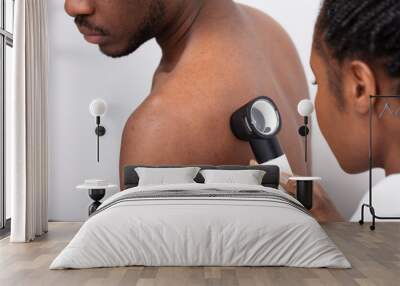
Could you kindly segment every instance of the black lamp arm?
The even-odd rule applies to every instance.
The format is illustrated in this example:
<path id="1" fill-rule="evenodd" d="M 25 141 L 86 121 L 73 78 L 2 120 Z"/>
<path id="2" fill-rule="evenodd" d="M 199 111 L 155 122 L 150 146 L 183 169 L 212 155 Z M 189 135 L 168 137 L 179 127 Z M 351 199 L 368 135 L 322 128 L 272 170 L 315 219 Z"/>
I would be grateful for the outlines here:
<path id="1" fill-rule="evenodd" d="M 100 116 L 97 116 L 96 119 L 97 128 L 96 129 L 97 133 L 96 131 L 97 137 L 97 162 L 99 162 L 99 139 L 100 135 L 98 131 L 99 131 L 100 125 Z"/>
<path id="2" fill-rule="evenodd" d="M 309 120 L 308 116 L 304 116 L 304 125 L 299 128 L 299 135 L 303 137 L 304 137 L 305 151 L 304 153 L 305 159 L 306 164 L 308 161 L 308 136 L 310 132 L 310 130 L 308 126 L 309 124 Z"/>

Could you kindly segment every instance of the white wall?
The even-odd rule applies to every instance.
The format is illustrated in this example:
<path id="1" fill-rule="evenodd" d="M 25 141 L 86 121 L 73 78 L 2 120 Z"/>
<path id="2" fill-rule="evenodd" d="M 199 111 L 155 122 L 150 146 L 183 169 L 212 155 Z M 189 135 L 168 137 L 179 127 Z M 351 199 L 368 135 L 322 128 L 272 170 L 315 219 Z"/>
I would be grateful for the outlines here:
<path id="1" fill-rule="evenodd" d="M 149 43 L 132 56 L 118 60 L 110 59 L 102 55 L 96 46 L 87 44 L 77 30 L 73 21 L 63 10 L 63 1 L 48 0 L 48 6 L 50 50 L 49 108 L 49 220 L 77 221 L 85 219 L 87 215 L 87 208 L 91 201 L 88 197 L 87 192 L 75 190 L 75 186 L 89 178 L 102 178 L 118 184 L 119 145 L 124 123 L 132 111 L 144 98 L 149 93 L 152 75 L 158 63 L 160 52 L 155 43 Z M 95 120 L 89 113 L 88 107 L 91 100 L 97 98 L 103 98 L 109 103 L 109 110 L 102 122 L 108 132 L 101 140 L 101 161 L 99 165 L 96 160 L 96 153 Z"/>
<path id="2" fill-rule="evenodd" d="M 50 166 L 49 215 L 51 220 L 65 220 L 69 221 L 82 220 L 87 217 L 87 207 L 90 203 L 87 193 L 74 190 L 75 186 L 87 178 L 103 178 L 113 182 L 118 182 L 118 164 L 120 141 L 123 126 L 130 113 L 145 97 L 149 91 L 153 72 L 157 65 L 160 57 L 160 52 L 154 41 L 147 44 L 134 54 L 126 58 L 115 60 L 109 59 L 97 51 L 97 47 L 85 43 L 72 21 L 63 11 L 63 1 L 48 1 L 49 9 L 50 58 L 49 115 Z M 340 169 L 319 130 L 314 117 L 313 144 L 314 174 L 324 178 L 323 185 L 344 216 L 348 218 L 356 208 L 367 187 L 366 175 L 351 176 L 344 174 Z M 309 58 L 312 40 L 313 26 L 318 12 L 319 0 L 241 0 L 238 1 L 258 8 L 268 13 L 283 25 L 294 41 L 298 49 L 310 83 L 314 79 L 309 66 Z M 109 103 L 109 112 L 103 121 L 108 133 L 101 140 L 101 164 L 96 163 L 95 155 L 94 119 L 89 115 L 88 105 L 91 100 L 98 97 L 103 98 Z M 314 98 L 315 88 L 310 84 L 310 90 Z"/>

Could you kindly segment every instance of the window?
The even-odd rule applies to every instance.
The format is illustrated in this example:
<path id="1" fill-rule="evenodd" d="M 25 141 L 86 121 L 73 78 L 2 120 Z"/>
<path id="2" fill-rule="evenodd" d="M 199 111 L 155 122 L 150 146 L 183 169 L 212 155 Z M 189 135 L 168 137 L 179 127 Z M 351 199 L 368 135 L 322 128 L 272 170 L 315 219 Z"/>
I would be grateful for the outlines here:
<path id="1" fill-rule="evenodd" d="M 14 17 L 14 0 L 0 0 L 0 228 L 3 229 L 9 225 L 10 211 L 10 194 L 6 193 L 5 186 L 5 167 L 5 149 L 5 101 L 6 95 L 11 92 L 11 76 L 13 61 L 12 55 L 13 41 Z"/>

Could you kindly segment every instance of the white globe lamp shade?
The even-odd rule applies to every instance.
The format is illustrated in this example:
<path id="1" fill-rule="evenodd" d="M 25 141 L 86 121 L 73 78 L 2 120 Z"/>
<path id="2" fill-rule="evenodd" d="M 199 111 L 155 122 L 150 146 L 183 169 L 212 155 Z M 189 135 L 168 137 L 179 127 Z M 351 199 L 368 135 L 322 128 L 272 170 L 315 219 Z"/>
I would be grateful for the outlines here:
<path id="1" fill-rule="evenodd" d="M 96 117 L 99 116 L 103 116 L 107 111 L 107 104 L 104 100 L 100 99 L 95 99 L 90 103 L 89 110 L 92 115 L 92 116 Z"/>
<path id="2" fill-rule="evenodd" d="M 301 116 L 306 117 L 311 115 L 314 111 L 314 105 L 312 101 L 308 99 L 303 99 L 305 100 L 300 101 L 298 105 L 298 112 Z"/>

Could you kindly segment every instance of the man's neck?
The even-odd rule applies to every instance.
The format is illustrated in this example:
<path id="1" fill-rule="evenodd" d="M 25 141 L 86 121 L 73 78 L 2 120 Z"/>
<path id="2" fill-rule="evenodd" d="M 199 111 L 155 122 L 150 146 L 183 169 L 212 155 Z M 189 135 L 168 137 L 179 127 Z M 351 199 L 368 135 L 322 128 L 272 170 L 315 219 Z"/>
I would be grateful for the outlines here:
<path id="1" fill-rule="evenodd" d="M 157 41 L 162 51 L 161 65 L 170 66 L 174 66 L 185 49 L 188 41 L 195 31 L 201 24 L 203 16 L 214 14 L 212 16 L 225 13 L 236 4 L 231 0 L 204 0 L 202 1 L 188 1 L 178 9 L 171 18 L 172 18 L 166 26 L 156 38 Z"/>

